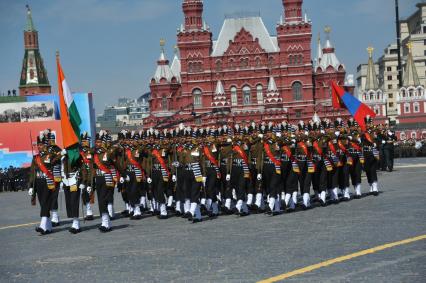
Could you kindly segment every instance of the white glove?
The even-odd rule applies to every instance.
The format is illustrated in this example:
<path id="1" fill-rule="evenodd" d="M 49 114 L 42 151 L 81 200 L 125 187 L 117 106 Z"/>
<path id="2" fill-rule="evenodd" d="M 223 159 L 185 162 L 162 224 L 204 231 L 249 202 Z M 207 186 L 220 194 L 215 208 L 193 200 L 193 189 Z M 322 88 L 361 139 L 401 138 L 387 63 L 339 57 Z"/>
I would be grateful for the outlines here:
<path id="1" fill-rule="evenodd" d="M 291 141 L 294 145 L 296 142 L 296 140 L 295 139 L 291 139 Z"/>
<path id="2" fill-rule="evenodd" d="M 372 145 L 375 147 L 377 147 L 377 144 L 375 143 Z"/>
<path id="3" fill-rule="evenodd" d="M 257 174 L 257 179 L 258 181 L 262 180 L 262 174 Z"/>
<path id="4" fill-rule="evenodd" d="M 125 181 L 128 182 L 130 182 L 130 177 L 128 176 L 127 175 Z"/>
<path id="5" fill-rule="evenodd" d="M 259 134 L 258 137 L 262 139 L 264 136 L 263 134 Z"/>
<path id="6" fill-rule="evenodd" d="M 86 192 L 90 194 L 92 191 L 92 189 L 89 185 L 86 190 L 88 191 Z"/>
<path id="7" fill-rule="evenodd" d="M 79 188 L 83 190 L 84 188 L 85 190 L 85 185 L 84 184 L 80 184 L 79 187 Z"/>
<path id="8" fill-rule="evenodd" d="M 34 189 L 33 188 L 29 188 L 28 193 L 29 196 L 33 196 L 34 194 Z"/>
<path id="9" fill-rule="evenodd" d="M 226 181 L 230 181 L 231 180 L 231 176 L 232 175 L 228 174 L 226 176 Z"/>
<path id="10" fill-rule="evenodd" d="M 63 156 L 67 154 L 66 148 L 65 150 L 64 148 L 61 152 L 62 157 Z"/>
<path id="11" fill-rule="evenodd" d="M 335 131 L 335 136 L 338 137 L 339 137 L 340 133 L 340 131 Z"/>
<path id="12" fill-rule="evenodd" d="M 387 142 L 384 140 L 382 140 L 382 144 L 385 144 Z"/>
<path id="13" fill-rule="evenodd" d="M 231 137 L 230 139 L 229 137 L 227 140 L 228 143 L 231 143 L 232 141 Z"/>
<path id="14" fill-rule="evenodd" d="M 147 183 L 150 184 L 152 183 L 152 180 L 149 176 L 147 179 Z"/>
<path id="15" fill-rule="evenodd" d="M 122 177 L 121 176 L 119 181 L 121 185 L 122 184 L 124 183 L 124 178 Z"/>
<path id="16" fill-rule="evenodd" d="M 279 132 L 277 132 L 276 135 L 276 137 L 281 137 L 283 135 Z"/>
<path id="17" fill-rule="evenodd" d="M 172 182 L 176 182 L 177 180 L 177 179 L 176 175 L 172 175 Z"/>
<path id="18" fill-rule="evenodd" d="M 352 141 L 353 139 L 353 137 L 352 136 L 348 136 L 348 139 Z"/>
<path id="19" fill-rule="evenodd" d="M 322 134 L 325 134 L 325 131 L 324 130 L 320 130 L 321 135 Z"/>

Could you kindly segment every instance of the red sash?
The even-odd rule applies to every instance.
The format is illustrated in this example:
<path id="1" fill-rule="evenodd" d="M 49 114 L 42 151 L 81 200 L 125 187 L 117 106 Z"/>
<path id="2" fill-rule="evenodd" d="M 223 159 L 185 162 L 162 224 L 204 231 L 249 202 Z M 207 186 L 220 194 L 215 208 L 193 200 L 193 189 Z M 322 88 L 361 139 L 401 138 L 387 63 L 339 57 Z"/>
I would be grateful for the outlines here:
<path id="1" fill-rule="evenodd" d="M 214 166 L 219 167 L 219 162 L 215 158 L 210 151 L 211 150 L 207 147 L 209 146 L 204 146 L 203 150 L 205 155 L 208 159 Z"/>
<path id="2" fill-rule="evenodd" d="M 335 148 L 333 143 L 331 142 L 333 141 L 329 141 L 328 144 L 329 148 L 335 156 L 337 156 L 337 152 L 336 148 Z"/>
<path id="3" fill-rule="evenodd" d="M 47 177 L 53 181 L 54 180 L 54 176 L 53 176 L 52 172 L 49 171 L 42 161 L 40 155 L 36 155 L 35 158 L 35 162 L 36 160 L 37 165 L 40 169 Z"/>
<path id="4" fill-rule="evenodd" d="M 165 161 L 158 150 L 156 149 L 155 148 L 152 152 L 152 153 L 156 158 L 160 164 L 162 168 L 167 174 L 169 177 L 170 175 L 170 173 L 166 165 L 166 162 Z"/>
<path id="5" fill-rule="evenodd" d="M 267 155 L 270 160 L 277 166 L 281 166 L 281 161 L 276 159 L 273 155 L 271 151 L 270 146 L 268 143 L 264 142 L 264 148 Z"/>
<path id="6" fill-rule="evenodd" d="M 233 147 L 233 150 L 237 152 L 244 161 L 248 167 L 249 162 L 248 164 L 248 158 L 246 154 L 241 148 L 241 147 L 237 145 Z"/>
<path id="7" fill-rule="evenodd" d="M 313 144 L 314 149 L 315 149 L 320 156 L 323 157 L 323 152 L 318 143 L 318 141 L 314 141 Z"/>
<path id="8" fill-rule="evenodd" d="M 94 162 L 97 166 L 99 170 L 100 169 L 102 171 L 106 174 L 112 174 L 111 170 L 107 167 L 99 160 L 99 156 L 98 154 L 94 154 Z"/>
<path id="9" fill-rule="evenodd" d="M 132 153 L 130 149 L 126 149 L 126 155 L 128 159 L 133 166 L 137 168 L 143 172 L 142 166 L 133 158 Z"/>
<path id="10" fill-rule="evenodd" d="M 82 158 L 85 164 L 88 165 L 90 164 L 90 160 L 88 159 L 83 151 L 80 151 L 80 155 Z"/>
<path id="11" fill-rule="evenodd" d="M 361 147 L 357 144 L 355 142 L 351 142 L 351 146 L 357 151 L 361 151 Z"/>
<path id="12" fill-rule="evenodd" d="M 342 151 L 343 152 L 347 155 L 348 153 L 348 151 L 341 141 L 339 139 L 338 144 L 339 147 Z"/>
<path id="13" fill-rule="evenodd" d="M 370 142 L 372 144 L 374 144 L 374 142 L 371 136 L 368 132 L 365 132 L 365 137 L 369 143 Z"/>
<path id="14" fill-rule="evenodd" d="M 285 153 L 290 160 L 290 161 L 294 162 L 295 160 L 294 156 L 293 155 L 290 148 L 287 146 L 283 146 L 283 149 Z"/>

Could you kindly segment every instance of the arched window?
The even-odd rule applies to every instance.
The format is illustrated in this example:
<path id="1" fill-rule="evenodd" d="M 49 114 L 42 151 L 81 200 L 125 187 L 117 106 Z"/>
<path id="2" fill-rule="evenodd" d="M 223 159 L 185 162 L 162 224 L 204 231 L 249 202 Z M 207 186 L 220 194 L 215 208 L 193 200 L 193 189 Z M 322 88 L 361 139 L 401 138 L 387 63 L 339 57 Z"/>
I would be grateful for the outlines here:
<path id="1" fill-rule="evenodd" d="M 297 82 L 293 83 L 292 87 L 293 99 L 297 101 L 302 100 L 302 84 L 300 82 Z"/>
<path id="2" fill-rule="evenodd" d="M 251 90 L 249 86 L 244 86 L 243 89 L 243 103 L 244 105 L 248 105 L 251 104 Z"/>
<path id="3" fill-rule="evenodd" d="M 162 98 L 161 104 L 161 108 L 163 111 L 167 111 L 168 109 L 168 103 L 166 95 L 165 94 Z"/>
<path id="4" fill-rule="evenodd" d="M 194 102 L 194 107 L 198 108 L 201 107 L 202 107 L 202 93 L 200 89 L 194 89 L 192 93 Z"/>
<path id="5" fill-rule="evenodd" d="M 269 66 L 272 67 L 274 65 L 275 61 L 274 62 L 274 57 L 269 57 L 268 61 L 269 59 L 268 63 L 269 61 Z"/>
<path id="6" fill-rule="evenodd" d="M 303 56 L 301 55 L 299 55 L 298 58 L 299 59 L 298 62 L 299 65 L 303 63 Z"/>
<path id="7" fill-rule="evenodd" d="M 400 138 L 401 140 L 405 140 L 406 139 L 406 135 L 405 132 L 401 132 L 400 134 Z"/>
<path id="8" fill-rule="evenodd" d="M 235 65 L 234 64 L 234 60 L 232 59 L 230 59 L 228 63 L 229 65 L 229 69 L 234 69 Z"/>
<path id="9" fill-rule="evenodd" d="M 231 92 L 231 103 L 232 105 L 236 105 L 238 104 L 237 93 L 237 89 L 234 85 L 233 88 L 232 86 L 230 90 Z"/>
<path id="10" fill-rule="evenodd" d="M 289 58 L 289 65 L 293 65 L 293 60 L 294 56 L 292 55 L 290 55 Z"/>
<path id="11" fill-rule="evenodd" d="M 380 107 L 376 105 L 374 108 L 374 111 L 376 115 L 380 115 Z"/>
<path id="12" fill-rule="evenodd" d="M 249 59 L 247 58 L 242 58 L 240 61 L 240 66 L 243 70 L 244 69 L 248 68 L 249 63 Z"/>
<path id="13" fill-rule="evenodd" d="M 416 139 L 417 137 L 417 136 L 416 132 L 411 132 L 411 137 L 412 139 Z"/>
<path id="14" fill-rule="evenodd" d="M 413 105 L 413 112 L 415 113 L 419 113 L 420 111 L 420 106 L 418 102 L 415 102 Z"/>
<path id="15" fill-rule="evenodd" d="M 193 64 L 194 63 L 190 62 L 188 64 L 188 72 L 191 73 L 193 72 Z"/>
<path id="16" fill-rule="evenodd" d="M 410 113 L 410 104 L 409 103 L 405 103 L 404 106 L 404 113 Z"/>
<path id="17" fill-rule="evenodd" d="M 259 85 L 256 86 L 257 102 L 259 104 L 263 104 L 263 86 L 259 84 Z"/>
<path id="18" fill-rule="evenodd" d="M 256 57 L 255 62 L 256 67 L 260 67 L 261 65 L 261 59 L 258 57 Z"/>
<path id="19" fill-rule="evenodd" d="M 217 61 L 216 62 L 216 71 L 218 72 L 222 71 L 222 62 L 223 61 L 219 60 Z"/>

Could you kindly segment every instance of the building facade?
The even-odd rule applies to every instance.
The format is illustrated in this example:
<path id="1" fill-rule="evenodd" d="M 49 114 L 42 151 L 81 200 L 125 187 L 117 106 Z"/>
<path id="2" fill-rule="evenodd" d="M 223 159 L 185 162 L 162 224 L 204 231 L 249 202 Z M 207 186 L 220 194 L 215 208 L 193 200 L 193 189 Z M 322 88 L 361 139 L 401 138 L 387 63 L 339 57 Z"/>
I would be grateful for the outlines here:
<path id="1" fill-rule="evenodd" d="M 312 57 L 311 43 L 312 37 L 312 23 L 307 16 L 302 15 L 303 0 L 282 0 L 284 12 L 276 26 L 276 35 L 271 35 L 259 15 L 251 14 L 227 16 L 216 41 L 209 27 L 203 19 L 203 0 L 184 0 L 182 6 L 185 21 L 177 31 L 177 51 L 171 66 L 162 49 L 156 70 L 150 84 L 151 95 L 150 106 L 151 115 L 146 120 L 146 125 L 158 125 L 172 120 L 176 123 L 182 121 L 198 124 L 215 124 L 219 118 L 226 122 L 278 120 L 310 120 L 316 111 L 321 116 L 330 116 L 331 101 L 330 80 L 337 80 L 342 86 L 345 81 L 345 67 L 337 58 L 329 37 L 323 47 L 319 42 L 319 51 L 315 63 Z"/>

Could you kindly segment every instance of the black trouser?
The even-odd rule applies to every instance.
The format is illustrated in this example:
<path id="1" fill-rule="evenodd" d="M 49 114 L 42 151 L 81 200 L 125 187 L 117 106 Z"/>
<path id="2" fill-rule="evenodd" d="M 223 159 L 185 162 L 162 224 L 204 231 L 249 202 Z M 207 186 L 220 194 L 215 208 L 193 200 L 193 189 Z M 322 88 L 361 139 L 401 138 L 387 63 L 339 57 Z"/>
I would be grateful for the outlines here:
<path id="1" fill-rule="evenodd" d="M 54 199 L 56 188 L 53 190 L 49 190 L 46 181 L 46 179 L 42 178 L 37 178 L 35 181 L 35 186 L 34 190 L 36 191 L 40 206 L 40 217 L 50 217 L 50 212 L 52 204 Z"/>
<path id="2" fill-rule="evenodd" d="M 250 182 L 251 182 L 250 178 L 246 178 L 244 175 L 244 171 L 242 166 L 234 164 L 232 167 L 231 180 L 232 187 L 235 189 L 237 200 L 241 200 L 246 201 L 247 195 L 248 190 L 249 192 Z"/>
<path id="3" fill-rule="evenodd" d="M 227 181 L 226 179 L 226 175 L 230 173 L 227 171 L 226 165 L 221 165 L 220 169 L 221 175 L 221 181 L 220 179 L 221 185 L 221 197 L 225 199 L 232 199 L 232 190 L 231 181 Z"/>
<path id="4" fill-rule="evenodd" d="M 108 187 L 106 184 L 105 177 L 103 176 L 96 176 L 95 179 L 95 184 L 97 193 L 99 210 L 101 215 L 104 213 L 108 213 L 108 203 L 112 203 L 110 201 L 112 197 L 110 196 L 114 194 L 114 187 Z"/>
<path id="5" fill-rule="evenodd" d="M 316 160 L 315 163 L 316 169 L 312 179 L 313 190 L 317 193 L 320 193 L 327 190 L 327 170 L 323 160 Z"/>
<path id="6" fill-rule="evenodd" d="M 76 191 L 72 192 L 70 191 L 70 187 L 64 186 L 65 201 L 66 205 L 67 217 L 72 218 L 78 218 L 79 216 L 79 208 L 80 194 L 80 190 L 78 187 Z"/>
<path id="7" fill-rule="evenodd" d="M 202 187 L 202 182 L 197 182 L 195 178 L 195 176 L 192 170 L 187 170 L 185 176 L 185 182 L 184 182 L 186 190 L 186 198 L 189 198 L 191 203 L 199 203 L 200 199 L 200 195 Z"/>
<path id="8" fill-rule="evenodd" d="M 251 180 L 250 178 L 251 183 L 249 187 L 248 194 L 254 194 L 261 193 L 263 192 L 262 185 L 262 181 L 257 180 L 257 177 L 258 173 L 256 168 L 256 164 L 252 164 L 250 167 Z"/>
<path id="9" fill-rule="evenodd" d="M 309 173 L 308 170 L 308 166 L 307 161 L 298 161 L 298 163 L 300 170 L 300 174 L 298 174 L 298 180 L 300 189 L 300 193 L 303 195 L 305 193 L 310 193 L 310 189 L 312 181 L 313 173 Z"/>
<path id="10" fill-rule="evenodd" d="M 138 182 L 136 178 L 135 172 L 131 171 L 126 171 L 127 175 L 130 179 L 130 181 L 126 183 L 125 188 L 125 189 L 127 196 L 128 203 L 133 207 L 134 207 L 140 203 L 142 181 Z M 123 196 L 123 201 L 127 202 L 126 201 Z"/>
<path id="11" fill-rule="evenodd" d="M 282 186 L 282 176 L 276 172 L 276 169 L 275 164 L 269 162 L 265 162 L 263 165 L 263 174 L 262 179 L 265 190 L 267 194 L 271 197 L 272 197 L 276 198 L 279 193 L 280 193 L 280 189 Z M 281 173 L 283 172 L 281 169 Z"/>
<path id="12" fill-rule="evenodd" d="M 217 198 L 218 188 L 220 180 L 217 175 L 217 173 L 214 167 L 207 167 L 206 170 L 206 181 L 205 188 L 206 198 L 208 199 L 212 199 L 213 203 L 217 201 Z"/>
<path id="13" fill-rule="evenodd" d="M 56 210 L 57 212 L 58 208 L 58 200 L 60 188 L 60 183 L 55 182 L 55 189 L 52 197 L 53 197 L 51 206 L 51 210 Z"/>
<path id="14" fill-rule="evenodd" d="M 285 188 L 285 193 L 287 194 L 291 194 L 298 191 L 298 174 L 295 172 L 294 171 L 292 165 L 290 161 L 286 162 L 286 167 L 284 172 L 286 172 L 286 176 L 285 181 L 286 179 Z"/>
<path id="15" fill-rule="evenodd" d="M 344 189 L 348 187 L 349 187 L 349 165 L 346 164 L 346 162 L 344 162 L 343 166 L 339 167 L 338 170 L 338 178 L 339 188 L 343 190 Z"/>
<path id="16" fill-rule="evenodd" d="M 327 187 L 329 190 L 340 187 L 339 186 L 339 168 L 341 168 L 336 166 L 338 165 L 335 165 L 332 171 L 328 171 L 327 174 Z"/>
<path id="17" fill-rule="evenodd" d="M 384 157 L 387 168 L 391 171 L 393 170 L 394 162 L 394 144 L 390 144 L 388 143 L 383 146 L 384 148 Z"/>
<path id="18" fill-rule="evenodd" d="M 385 149 L 384 144 L 380 144 L 382 145 L 379 145 L 379 158 L 380 158 L 379 162 L 380 168 L 382 171 L 386 171 L 387 165 L 386 161 L 387 161 L 385 157 Z"/>
<path id="19" fill-rule="evenodd" d="M 358 155 L 354 154 L 350 155 L 352 156 L 353 163 L 350 167 L 349 165 L 349 172 L 351 180 L 352 185 L 355 186 L 359 184 L 361 184 L 361 180 L 362 166 L 359 158 Z"/>
<path id="20" fill-rule="evenodd" d="M 163 178 L 162 171 L 157 169 L 153 169 L 152 174 L 152 181 L 153 195 L 156 201 L 160 203 L 160 204 L 164 204 L 166 203 L 165 194 L 168 184 L 168 182 L 165 182 Z"/>
<path id="21" fill-rule="evenodd" d="M 371 151 L 364 151 L 364 155 L 365 159 L 364 168 L 365 171 L 367 176 L 368 183 L 371 184 L 378 181 L 377 174 L 377 170 L 378 162 Z"/>
<path id="22" fill-rule="evenodd" d="M 176 179 L 177 177 L 176 186 L 176 199 L 177 201 L 181 201 L 183 203 L 185 200 L 185 187 L 184 185 L 185 181 L 185 177 L 186 171 L 184 167 L 178 167 L 176 171 Z"/>

